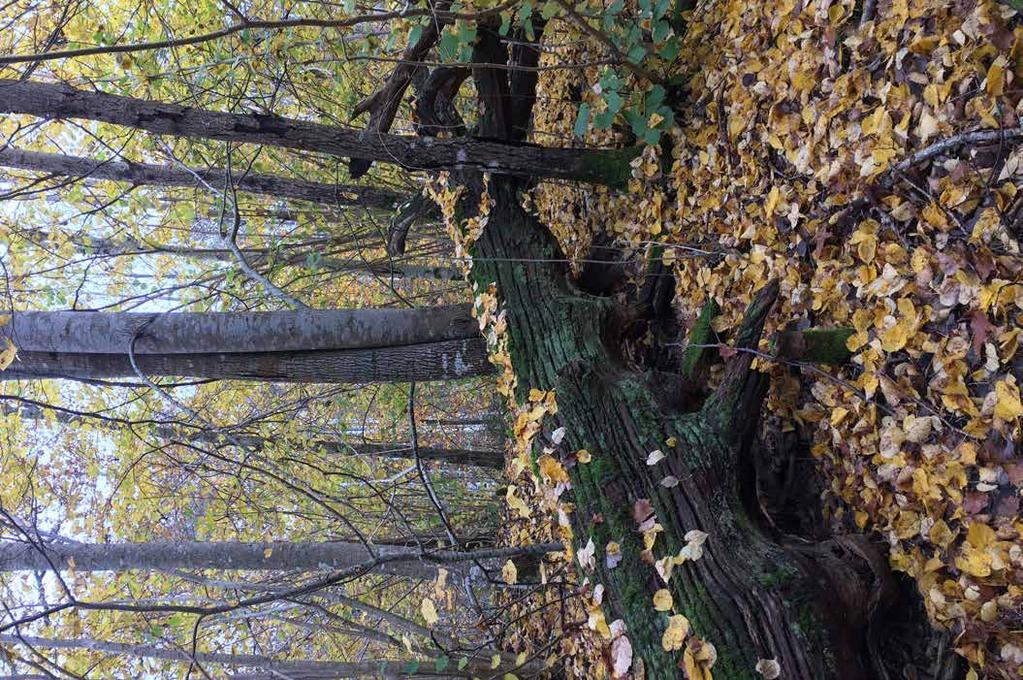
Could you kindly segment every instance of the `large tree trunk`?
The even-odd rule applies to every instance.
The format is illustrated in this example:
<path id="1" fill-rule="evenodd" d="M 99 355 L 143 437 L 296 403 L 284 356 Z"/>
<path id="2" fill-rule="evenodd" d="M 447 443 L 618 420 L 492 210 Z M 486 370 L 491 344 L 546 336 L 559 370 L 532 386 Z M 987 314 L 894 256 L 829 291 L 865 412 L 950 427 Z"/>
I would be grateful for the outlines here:
<path id="1" fill-rule="evenodd" d="M 631 641 L 650 678 L 678 678 L 681 651 L 665 652 L 661 642 L 668 616 L 654 612 L 651 595 L 664 586 L 673 594 L 675 611 L 688 617 L 696 634 L 717 646 L 714 678 L 757 678 L 757 659 L 777 659 L 783 678 L 873 678 L 869 616 L 886 565 L 871 558 L 870 546 L 853 538 L 819 544 L 786 539 L 767 530 L 755 506 L 750 448 L 766 386 L 762 374 L 750 370 L 752 355 L 740 352 L 731 360 L 721 389 L 694 413 L 681 413 L 670 389 L 678 376 L 635 372 L 620 361 L 619 343 L 626 314 L 608 300 L 574 290 L 554 237 L 520 207 L 516 186 L 509 181 L 494 181 L 489 189 L 496 202 L 476 249 L 474 277 L 483 289 L 494 281 L 507 311 L 509 346 L 521 393 L 531 388 L 555 391 L 559 411 L 548 425 L 567 427 L 562 453 L 584 448 L 592 452 L 592 463 L 571 466 L 573 525 L 577 548 L 592 539 L 596 546 L 595 570 L 587 575 L 607 588 L 604 600 L 610 619 L 623 618 Z M 657 522 L 664 528 L 653 547 L 653 559 L 680 552 L 688 530 L 701 530 L 709 535 L 701 558 L 678 566 L 666 585 L 642 554 L 643 546 L 632 511 L 641 499 L 649 499 Z M 754 305 L 735 343 L 754 348 L 778 288 L 770 286 Z M 621 544 L 623 559 L 614 569 L 606 567 L 604 546 L 613 541 Z M 668 457 L 654 467 L 646 464 L 648 453 L 662 448 Z M 659 483 L 670 475 L 679 481 L 669 489 Z"/>
<path id="2" fill-rule="evenodd" d="M 297 571 L 337 571 L 370 565 L 372 571 L 425 579 L 434 578 L 439 567 L 453 568 L 468 562 L 495 560 L 520 555 L 536 555 L 559 549 L 558 545 L 539 545 L 520 548 L 499 548 L 466 552 L 443 551 L 421 552 L 416 547 L 373 545 L 375 555 L 371 555 L 361 542 L 214 542 L 154 541 L 143 543 L 86 544 L 70 542 L 29 544 L 13 542 L 0 542 L 0 571 L 23 571 L 74 570 L 80 572 L 107 571 L 188 570 Z"/>
<path id="3" fill-rule="evenodd" d="M 394 164 L 410 170 L 469 169 L 527 177 L 557 178 L 615 185 L 625 184 L 631 175 L 630 162 L 637 150 L 579 150 L 485 141 L 471 138 L 439 139 L 381 134 L 364 138 L 360 131 L 268 115 L 227 113 L 76 89 L 66 85 L 0 79 L 0 113 L 18 113 L 58 119 L 86 119 L 122 125 L 160 134 L 231 142 L 269 145 Z"/>
<path id="4" fill-rule="evenodd" d="M 63 377 L 81 379 L 98 379 L 136 375 L 128 350 L 132 347 L 139 370 L 149 375 L 319 383 L 372 382 L 454 379 L 484 374 L 490 371 L 477 326 L 465 305 L 405 310 L 374 309 L 356 310 L 299 310 L 286 312 L 149 314 L 78 312 L 16 312 L 0 332 L 0 338 L 9 338 L 19 350 L 18 359 L 0 375 L 0 379 Z"/>
<path id="5" fill-rule="evenodd" d="M 223 168 L 193 169 L 176 168 L 171 166 L 139 163 L 117 159 L 100 160 L 50 153 L 34 152 L 9 147 L 0 149 L 0 166 L 41 172 L 49 175 L 110 180 L 130 183 L 137 186 L 196 187 L 207 190 L 202 181 L 219 191 L 225 190 L 226 174 Z M 391 209 L 406 200 L 407 196 L 396 192 L 364 186 L 317 183 L 268 175 L 235 173 L 232 178 L 235 187 L 241 191 L 284 199 L 296 199 L 329 206 L 360 206 L 370 208 Z"/>

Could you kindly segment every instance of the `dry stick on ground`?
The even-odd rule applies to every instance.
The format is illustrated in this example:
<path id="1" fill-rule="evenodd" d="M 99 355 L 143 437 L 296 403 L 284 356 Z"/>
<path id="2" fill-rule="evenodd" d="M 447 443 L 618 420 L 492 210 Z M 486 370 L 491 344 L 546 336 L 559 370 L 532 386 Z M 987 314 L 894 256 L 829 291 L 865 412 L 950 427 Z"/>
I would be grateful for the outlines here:
<path id="1" fill-rule="evenodd" d="M 877 186 L 886 189 L 890 188 L 895 182 L 899 174 L 904 173 L 915 166 L 965 145 L 976 145 L 991 144 L 1003 142 L 1017 142 L 1023 140 L 1023 127 L 1015 127 L 993 130 L 986 130 L 967 132 L 941 140 L 912 154 L 884 172 L 877 182 Z"/>

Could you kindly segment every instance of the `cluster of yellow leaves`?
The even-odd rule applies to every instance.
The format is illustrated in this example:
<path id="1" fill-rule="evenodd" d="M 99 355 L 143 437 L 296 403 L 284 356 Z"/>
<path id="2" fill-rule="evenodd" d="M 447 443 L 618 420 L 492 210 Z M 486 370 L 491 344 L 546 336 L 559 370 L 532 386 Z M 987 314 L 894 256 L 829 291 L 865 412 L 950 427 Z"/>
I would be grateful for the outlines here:
<path id="1" fill-rule="evenodd" d="M 916 577 L 933 621 L 955 631 L 957 649 L 979 668 L 1002 677 L 1016 677 L 1023 663 L 1023 636 L 1015 614 L 1023 605 L 1023 523 L 1019 519 L 1021 418 L 1019 341 L 1023 309 L 1019 231 L 1023 151 L 1018 144 L 950 145 L 945 152 L 906 165 L 916 152 L 961 133 L 1018 127 L 1022 111 L 1018 83 L 1023 74 L 1023 27 L 1010 7 L 987 0 L 899 0 L 879 4 L 876 18 L 861 25 L 853 0 L 788 0 L 761 6 L 730 0 L 696 6 L 683 42 L 688 98 L 672 132 L 672 170 L 664 177 L 658 149 L 648 148 L 635 162 L 629 192 L 546 184 L 533 192 L 532 203 L 572 257 L 583 257 L 592 233 L 608 230 L 627 246 L 657 241 L 673 247 L 679 312 L 691 322 L 710 297 L 722 306 L 714 329 L 725 334 L 736 325 L 754 292 L 775 277 L 783 290 L 767 334 L 786 324 L 852 328 L 850 364 L 823 375 L 813 371 L 795 377 L 788 366 L 761 366 L 774 375 L 770 409 L 813 434 L 815 455 L 829 485 L 828 509 L 836 525 L 878 532 L 890 542 L 892 565 Z M 540 80 L 540 102 L 576 88 L 593 111 L 602 107 L 596 70 L 544 72 Z M 574 126 L 576 104 L 551 102 L 536 111 L 537 142 L 562 145 Z M 558 23 L 544 35 L 554 45 L 546 63 L 586 62 L 601 46 L 570 41 L 572 30 Z M 585 144 L 614 145 L 627 140 L 623 130 L 587 133 Z"/>

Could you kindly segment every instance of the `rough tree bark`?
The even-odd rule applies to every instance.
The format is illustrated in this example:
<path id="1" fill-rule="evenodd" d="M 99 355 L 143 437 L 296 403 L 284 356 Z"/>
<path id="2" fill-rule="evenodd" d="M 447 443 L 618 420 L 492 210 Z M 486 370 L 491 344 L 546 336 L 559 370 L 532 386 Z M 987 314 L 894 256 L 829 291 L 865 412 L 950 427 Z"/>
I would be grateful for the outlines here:
<path id="1" fill-rule="evenodd" d="M 552 236 L 520 207 L 516 187 L 510 182 L 492 182 L 490 190 L 497 203 L 475 250 L 481 257 L 473 275 L 482 284 L 495 282 L 507 310 L 512 358 L 522 389 L 555 390 L 559 410 L 550 426 L 566 425 L 565 452 L 588 448 L 594 460 L 570 468 L 576 507 L 572 522 L 580 546 L 592 537 L 597 547 L 595 582 L 604 583 L 610 618 L 624 618 L 632 644 L 651 678 L 677 677 L 680 652 L 664 652 L 660 642 L 668 617 L 655 613 L 650 597 L 661 586 L 672 591 L 677 611 L 689 617 L 695 632 L 718 648 L 715 678 L 755 678 L 758 659 L 778 659 L 784 678 L 873 678 L 867 636 L 875 563 L 859 555 L 869 555 L 869 547 L 854 539 L 812 545 L 770 534 L 752 505 L 750 446 L 766 385 L 760 373 L 750 370 L 751 355 L 739 353 L 732 359 L 722 388 L 694 413 L 680 413 L 670 397 L 671 376 L 639 373 L 623 365 L 614 346 L 624 315 L 607 298 L 592 297 L 573 287 L 563 264 L 539 264 L 563 258 Z M 664 532 L 657 540 L 654 558 L 677 553 L 686 543 L 683 536 L 693 528 L 709 533 L 702 558 L 678 567 L 666 587 L 641 555 L 643 545 L 631 512 L 640 499 L 648 499 Z M 740 346 L 754 347 L 778 289 L 771 286 L 756 302 L 737 341 Z M 602 555 L 609 541 L 620 542 L 624 560 L 614 569 L 607 569 Z M 644 462 L 653 449 L 663 449 L 668 458 L 653 468 Z M 672 474 L 680 483 L 667 489 L 659 482 Z M 534 264 L 501 261 L 511 253 Z M 678 441 L 673 449 L 666 446 L 669 437 Z"/>
<path id="2" fill-rule="evenodd" d="M 189 169 L 127 161 L 119 159 L 100 160 L 52 153 L 36 152 L 7 147 L 0 149 L 0 166 L 44 173 L 48 175 L 109 180 L 130 183 L 137 186 L 186 187 L 206 188 L 201 181 L 220 191 L 225 188 L 226 172 L 223 168 Z M 397 192 L 366 186 L 319 183 L 270 175 L 233 173 L 232 180 L 239 191 L 270 196 L 280 199 L 296 199 L 329 206 L 360 206 L 370 208 L 391 209 L 406 200 L 407 196 Z"/>
<path id="3" fill-rule="evenodd" d="M 105 571 L 186 570 L 299 571 L 330 571 L 354 568 L 376 560 L 373 571 L 425 579 L 434 578 L 439 567 L 454 568 L 463 563 L 497 559 L 520 555 L 536 555 L 559 549 L 557 545 L 539 545 L 520 548 L 499 548 L 466 552 L 445 551 L 423 552 L 413 547 L 374 544 L 372 556 L 364 544 L 357 542 L 212 542 L 155 541 L 143 543 L 88 544 L 71 542 L 30 544 L 11 542 L 0 543 L 0 571 L 40 571 L 73 569 L 79 572 Z"/>
<path id="4" fill-rule="evenodd" d="M 140 370 L 148 375 L 315 383 L 348 382 L 357 383 L 454 379 L 490 373 L 478 328 L 465 305 L 407 310 L 299 310 L 286 312 L 145 314 L 80 312 L 16 312 L 0 332 L 0 339 L 10 339 L 19 350 L 17 360 L 0 375 L 0 379 L 63 377 L 79 379 L 98 379 L 136 376 L 128 351 L 134 338 L 134 355 Z"/>
<path id="5" fill-rule="evenodd" d="M 76 89 L 67 85 L 0 79 L 0 113 L 18 113 L 58 119 L 85 119 L 122 125 L 159 134 L 233 142 L 270 145 L 395 164 L 409 170 L 471 169 L 527 177 L 557 178 L 615 185 L 626 183 L 631 173 L 629 163 L 638 150 L 591 150 L 550 148 L 527 144 L 502 143 L 465 137 L 445 140 L 385 134 L 364 138 L 360 131 L 269 115 L 227 113 Z"/>

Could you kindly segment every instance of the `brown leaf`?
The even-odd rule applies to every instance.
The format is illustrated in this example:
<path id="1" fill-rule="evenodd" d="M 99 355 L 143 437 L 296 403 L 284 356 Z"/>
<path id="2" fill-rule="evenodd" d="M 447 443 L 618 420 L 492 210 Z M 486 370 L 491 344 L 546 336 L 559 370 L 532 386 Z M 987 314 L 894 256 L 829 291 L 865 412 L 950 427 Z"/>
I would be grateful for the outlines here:
<path id="1" fill-rule="evenodd" d="M 977 353 L 979 359 L 983 360 L 983 347 L 995 326 L 989 322 L 987 314 L 980 310 L 975 310 L 971 317 L 970 324 L 972 335 L 972 344 L 974 352 Z"/>
<path id="2" fill-rule="evenodd" d="M 640 498 L 634 503 L 633 514 L 634 519 L 638 525 L 641 524 L 654 513 L 654 509 L 649 499 L 645 498 Z"/>
<path id="3" fill-rule="evenodd" d="M 963 508 L 966 513 L 970 515 L 978 514 L 983 512 L 987 506 L 990 500 L 989 496 L 985 493 L 975 491 L 971 491 L 965 494 L 963 504 Z"/>

